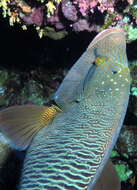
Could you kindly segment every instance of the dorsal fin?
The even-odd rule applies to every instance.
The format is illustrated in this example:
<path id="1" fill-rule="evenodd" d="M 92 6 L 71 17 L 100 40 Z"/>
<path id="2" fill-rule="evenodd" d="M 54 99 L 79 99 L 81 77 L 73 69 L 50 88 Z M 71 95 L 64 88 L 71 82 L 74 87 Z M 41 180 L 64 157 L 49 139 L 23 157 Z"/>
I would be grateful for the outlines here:
<path id="1" fill-rule="evenodd" d="M 44 106 L 30 105 L 23 105 L 21 106 L 16 106 L 10 107 L 0 112 L 0 130 L 9 140 L 11 144 L 12 145 L 16 148 L 21 150 L 26 149 L 29 145 L 34 135 L 42 128 L 48 125 L 61 110 L 57 106 L 53 105 L 49 107 Z"/>

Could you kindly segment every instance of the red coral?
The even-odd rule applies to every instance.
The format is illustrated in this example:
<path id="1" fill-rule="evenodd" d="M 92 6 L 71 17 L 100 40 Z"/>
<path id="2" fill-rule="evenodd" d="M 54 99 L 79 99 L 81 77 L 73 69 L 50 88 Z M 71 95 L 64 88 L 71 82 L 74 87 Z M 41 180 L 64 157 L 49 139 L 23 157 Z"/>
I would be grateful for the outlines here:
<path id="1" fill-rule="evenodd" d="M 99 11 L 100 10 L 102 12 L 106 11 L 107 10 L 109 12 L 113 12 L 114 10 L 114 1 L 108 0 L 74 0 L 74 4 L 75 4 L 79 7 L 80 13 L 84 16 L 85 16 L 90 12 L 94 13 L 92 12 L 94 12 L 94 8 L 97 7 Z"/>
<path id="2" fill-rule="evenodd" d="M 34 24 L 38 26 L 40 26 L 44 23 L 43 22 L 44 17 L 43 8 L 39 7 L 41 8 L 34 8 L 32 9 L 32 13 L 28 15 L 24 16 L 22 16 L 23 21 L 27 24 Z"/>
<path id="3" fill-rule="evenodd" d="M 59 30 L 64 29 L 64 27 L 63 23 L 61 23 L 59 16 L 59 9 L 57 6 L 57 10 L 56 8 L 54 15 L 48 18 L 47 19 L 47 24 L 49 24 L 53 26 L 55 26 L 55 28 Z"/>
<path id="4" fill-rule="evenodd" d="M 89 0 L 85 1 L 86 0 L 80 0 L 76 1 L 76 0 L 74 2 L 74 4 L 77 4 L 79 8 L 82 15 L 85 16 L 86 15 L 89 8 Z"/>
<path id="5" fill-rule="evenodd" d="M 76 8 L 70 0 L 63 0 L 62 3 L 62 11 L 64 15 L 68 20 L 75 21 L 78 19 L 77 12 Z"/>
<path id="6" fill-rule="evenodd" d="M 104 23 L 104 19 L 105 15 L 109 13 L 111 14 L 115 11 L 117 15 L 112 21 L 110 25 L 110 26 L 115 25 L 118 23 L 123 23 L 122 18 L 122 12 L 128 5 L 128 4 L 132 5 L 133 4 L 133 0 L 125 0 L 127 1 L 121 0 L 62 0 L 60 4 L 53 2 L 56 9 L 53 14 L 49 18 L 47 15 L 47 9 L 46 5 L 42 4 L 40 5 L 39 3 L 40 8 L 33 8 L 23 3 L 18 3 L 17 6 L 17 12 L 20 17 L 25 23 L 26 24 L 34 24 L 37 26 L 48 26 L 58 30 L 65 30 L 63 29 L 69 30 L 70 28 L 75 31 L 83 31 L 85 30 L 90 31 L 94 31 L 92 30 L 98 31 L 99 27 L 103 25 Z M 14 4 L 10 3 L 11 7 L 15 9 L 16 2 L 13 0 Z M 136 21 L 137 23 L 137 19 L 133 19 Z M 33 12 L 28 11 L 29 9 Z M 23 11 L 23 15 L 21 14 Z M 118 9 L 119 13 L 117 11 Z"/>
<path id="7" fill-rule="evenodd" d="M 99 4 L 98 9 L 99 10 L 102 12 L 107 11 L 110 13 L 113 13 L 114 11 L 114 1 L 106 0 L 99 0 Z"/>
<path id="8" fill-rule="evenodd" d="M 83 19 L 79 19 L 81 20 L 78 20 L 78 22 L 74 23 L 72 26 L 75 31 L 98 31 L 98 29 L 97 25 L 92 25 L 91 27 L 87 20 Z"/>

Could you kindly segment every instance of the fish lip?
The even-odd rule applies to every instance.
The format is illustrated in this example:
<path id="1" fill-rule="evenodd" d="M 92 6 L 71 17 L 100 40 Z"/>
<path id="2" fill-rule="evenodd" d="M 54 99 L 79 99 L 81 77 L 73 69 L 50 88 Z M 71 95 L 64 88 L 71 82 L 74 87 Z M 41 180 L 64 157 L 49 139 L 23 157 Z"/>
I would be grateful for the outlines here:
<path id="1" fill-rule="evenodd" d="M 112 34 L 113 33 L 122 33 L 123 34 L 124 33 L 124 29 L 122 28 L 112 28 L 104 30 L 97 35 L 93 40 L 89 47 L 88 48 L 88 49 L 91 48 L 100 41 L 106 37 Z"/>

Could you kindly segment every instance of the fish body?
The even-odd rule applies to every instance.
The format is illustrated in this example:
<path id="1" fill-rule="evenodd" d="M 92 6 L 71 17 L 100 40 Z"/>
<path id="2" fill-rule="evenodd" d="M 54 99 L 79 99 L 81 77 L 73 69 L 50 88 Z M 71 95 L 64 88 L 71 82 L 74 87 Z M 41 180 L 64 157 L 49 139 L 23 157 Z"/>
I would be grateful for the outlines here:
<path id="1" fill-rule="evenodd" d="M 99 177 L 102 170 L 108 159 L 119 134 L 126 111 L 129 97 L 130 83 L 130 74 L 127 63 L 125 38 L 122 29 L 111 29 L 106 31 L 95 38 L 87 50 L 87 56 L 94 55 L 95 61 L 95 65 L 90 68 L 80 86 L 78 93 L 72 98 L 70 104 L 66 106 L 63 112 L 58 114 L 54 120 L 47 127 L 40 130 L 33 139 L 28 149 L 22 172 L 20 187 L 20 190 L 78 190 L 93 189 L 96 182 Z"/>

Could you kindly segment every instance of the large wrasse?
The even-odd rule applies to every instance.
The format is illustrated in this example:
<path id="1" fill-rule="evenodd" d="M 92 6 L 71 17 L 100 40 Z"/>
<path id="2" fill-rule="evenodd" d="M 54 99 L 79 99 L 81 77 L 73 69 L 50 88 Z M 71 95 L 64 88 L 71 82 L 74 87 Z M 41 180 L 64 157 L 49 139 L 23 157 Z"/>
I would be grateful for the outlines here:
<path id="1" fill-rule="evenodd" d="M 61 190 L 72 190 L 93 189 L 93 188 L 101 173 L 103 168 L 107 161 L 114 145 L 116 141 L 122 125 L 128 102 L 130 86 L 130 76 L 126 54 L 126 45 L 124 33 L 122 29 L 115 28 L 106 30 L 101 33 L 93 40 L 80 60 L 84 60 L 83 56 L 89 59 L 86 60 L 96 63 L 89 66 L 88 72 L 84 71 L 84 76 L 80 83 L 77 76 L 76 82 L 77 92 L 71 91 L 75 94 L 72 96 L 68 95 L 69 104 L 65 103 L 64 95 L 62 96 L 63 100 L 57 98 L 60 91 L 57 92 L 55 98 L 56 102 L 62 109 L 55 105 L 50 107 L 39 106 L 39 111 L 37 106 L 19 107 L 19 106 L 6 109 L 0 113 L 0 119 L 1 131 L 10 139 L 12 144 L 16 145 L 19 149 L 24 149 L 29 146 L 24 164 L 21 180 L 20 187 L 21 190 L 34 190 L 38 189 Z M 80 62 L 82 69 L 82 63 L 78 59 L 78 63 Z M 30 116 L 29 112 L 31 112 L 31 118 Z M 21 127 L 15 127 L 19 125 Z"/>

